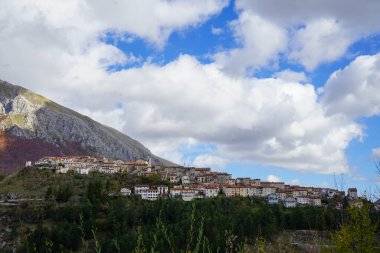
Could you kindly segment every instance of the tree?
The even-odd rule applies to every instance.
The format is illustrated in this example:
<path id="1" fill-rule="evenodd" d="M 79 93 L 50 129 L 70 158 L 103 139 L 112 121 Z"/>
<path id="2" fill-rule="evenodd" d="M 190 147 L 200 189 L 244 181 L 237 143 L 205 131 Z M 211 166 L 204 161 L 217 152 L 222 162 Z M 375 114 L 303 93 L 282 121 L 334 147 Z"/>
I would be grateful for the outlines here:
<path id="1" fill-rule="evenodd" d="M 377 224 L 372 222 L 370 218 L 370 205 L 366 203 L 360 208 L 353 206 L 349 207 L 348 212 L 349 218 L 346 224 L 342 226 L 340 230 L 333 235 L 333 241 L 335 244 L 337 252 L 351 253 L 369 253 L 374 252 L 373 246 L 375 237 L 375 233 Z"/>

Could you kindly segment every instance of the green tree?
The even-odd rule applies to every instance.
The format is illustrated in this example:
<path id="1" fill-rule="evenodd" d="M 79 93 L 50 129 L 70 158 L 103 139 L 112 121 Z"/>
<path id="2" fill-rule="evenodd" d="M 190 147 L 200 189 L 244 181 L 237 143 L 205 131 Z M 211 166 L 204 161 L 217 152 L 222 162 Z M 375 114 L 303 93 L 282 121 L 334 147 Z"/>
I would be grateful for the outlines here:
<path id="1" fill-rule="evenodd" d="M 333 237 L 333 241 L 336 247 L 336 252 L 353 253 L 370 253 L 374 252 L 373 243 L 374 245 L 375 234 L 377 223 L 373 223 L 370 218 L 369 211 L 370 213 L 370 207 L 366 202 L 362 208 L 351 206 L 348 210 L 349 218 L 346 224 L 342 226 L 340 230 L 335 233 Z"/>

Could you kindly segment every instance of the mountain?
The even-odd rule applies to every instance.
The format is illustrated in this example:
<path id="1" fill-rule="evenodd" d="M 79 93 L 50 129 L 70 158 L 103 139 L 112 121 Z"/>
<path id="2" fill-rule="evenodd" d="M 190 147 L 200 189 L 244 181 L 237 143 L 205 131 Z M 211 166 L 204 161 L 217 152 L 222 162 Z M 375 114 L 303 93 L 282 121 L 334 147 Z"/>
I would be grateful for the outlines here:
<path id="1" fill-rule="evenodd" d="M 62 106 L 44 97 L 19 86 L 13 85 L 7 82 L 0 80 L 0 173 L 9 173 L 18 169 L 30 160 L 36 160 L 44 156 L 83 155 L 104 156 L 112 159 L 131 160 L 151 158 L 153 162 L 164 164 L 173 164 L 154 155 L 145 147 L 141 143 L 114 129 L 101 124 L 88 117 Z"/>

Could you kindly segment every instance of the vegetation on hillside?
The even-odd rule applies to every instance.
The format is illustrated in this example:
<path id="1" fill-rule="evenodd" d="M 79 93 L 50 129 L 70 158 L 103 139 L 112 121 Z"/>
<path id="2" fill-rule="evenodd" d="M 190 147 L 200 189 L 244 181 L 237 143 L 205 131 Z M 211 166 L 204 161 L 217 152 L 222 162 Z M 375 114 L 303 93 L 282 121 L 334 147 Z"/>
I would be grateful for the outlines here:
<path id="1" fill-rule="evenodd" d="M 364 230 L 368 239 L 366 247 L 375 252 L 375 241 L 376 225 L 380 215 L 368 206 L 360 210 L 351 208 L 348 213 L 344 210 L 337 210 L 331 205 L 326 207 L 301 207 L 286 209 L 278 205 L 268 205 L 263 198 L 231 198 L 221 197 L 185 202 L 179 199 L 161 199 L 152 202 L 143 200 L 136 196 L 126 197 L 118 195 L 120 187 L 129 187 L 141 183 L 155 185 L 166 183 L 155 177 L 138 177 L 125 174 L 109 175 L 92 174 L 88 175 L 69 174 L 61 175 L 45 171 L 25 169 L 16 174 L 0 182 L 0 195 L 10 191 L 27 196 L 43 198 L 43 200 L 34 200 L 26 201 L 14 206 L 0 206 L 1 221 L 0 229 L 9 231 L 4 239 L 7 243 L 7 250 L 17 247 L 17 252 L 166 252 L 301 252 L 299 248 L 292 244 L 288 234 L 282 231 L 305 230 L 321 231 L 334 234 L 333 240 L 327 250 L 345 252 L 348 246 L 341 243 L 350 240 Z M 326 244 L 315 237 L 315 244 Z M 366 220 L 360 224 L 359 220 Z"/>

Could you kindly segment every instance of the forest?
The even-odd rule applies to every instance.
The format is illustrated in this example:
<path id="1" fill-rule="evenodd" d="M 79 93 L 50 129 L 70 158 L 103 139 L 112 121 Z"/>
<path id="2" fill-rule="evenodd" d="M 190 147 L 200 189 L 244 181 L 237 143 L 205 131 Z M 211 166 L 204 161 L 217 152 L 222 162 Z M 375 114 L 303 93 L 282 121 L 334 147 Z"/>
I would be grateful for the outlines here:
<path id="1" fill-rule="evenodd" d="M 346 206 L 341 210 L 336 209 L 334 201 L 341 201 L 337 199 L 326 202 L 324 207 L 308 207 L 285 208 L 279 205 L 270 205 L 262 198 L 227 198 L 223 196 L 186 202 L 176 198 L 153 201 L 142 200 L 136 196 L 125 197 L 113 193 L 115 188 L 137 182 L 156 184 L 166 183 L 154 178 L 140 178 L 129 175 L 59 175 L 44 171 L 33 171 L 25 169 L 10 178 L 1 179 L 1 191 L 26 187 L 30 186 L 30 193 L 43 195 L 43 201 L 25 201 L 15 206 L 0 206 L 2 226 L 10 231 L 5 239 L 9 243 L 8 251 L 16 246 L 18 252 L 179 252 L 304 252 L 289 236 L 292 231 L 312 231 L 315 235 L 310 240 L 322 250 L 329 252 L 377 252 L 378 223 L 380 215 L 369 203 L 365 203 L 362 209 Z M 37 184 L 37 188 L 31 187 L 30 182 Z"/>

